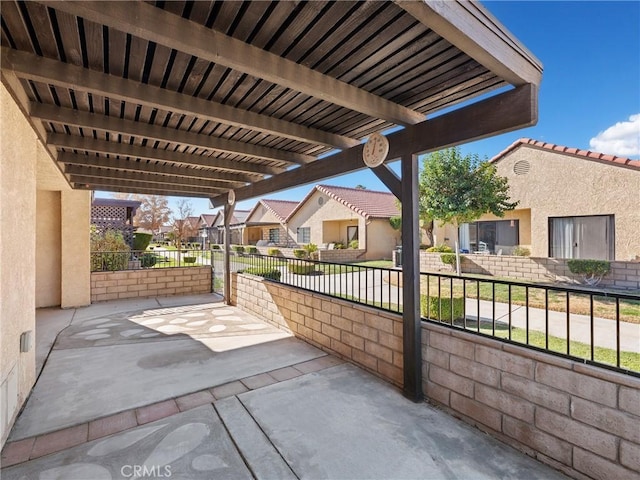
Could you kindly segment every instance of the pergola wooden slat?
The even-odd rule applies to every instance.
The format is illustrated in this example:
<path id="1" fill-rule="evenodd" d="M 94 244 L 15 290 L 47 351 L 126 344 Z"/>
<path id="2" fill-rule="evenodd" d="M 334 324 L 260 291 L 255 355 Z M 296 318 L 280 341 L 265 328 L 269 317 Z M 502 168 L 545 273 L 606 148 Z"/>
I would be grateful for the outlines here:
<path id="1" fill-rule="evenodd" d="M 416 199 L 417 155 L 531 125 L 537 121 L 537 95 L 542 73 L 541 63 L 477 2 L 428 0 L 387 2 L 367 1 L 278 3 L 206 1 L 138 2 L 37 1 L 22 3 L 7 0 L 2 2 L 1 80 L 25 113 L 52 158 L 72 188 L 210 198 L 213 205 L 224 205 L 226 230 L 234 208 L 226 202 L 232 188 L 238 201 L 362 169 L 362 142 L 372 133 L 396 126 L 403 128 L 389 135 L 390 151 L 387 161 L 401 160 L 401 178 L 384 164 L 373 171 L 402 202 L 404 261 L 404 392 L 409 398 L 421 399 L 419 284 Z M 228 267 L 224 295 L 229 299 Z M 495 93 L 481 101 L 475 99 Z"/>

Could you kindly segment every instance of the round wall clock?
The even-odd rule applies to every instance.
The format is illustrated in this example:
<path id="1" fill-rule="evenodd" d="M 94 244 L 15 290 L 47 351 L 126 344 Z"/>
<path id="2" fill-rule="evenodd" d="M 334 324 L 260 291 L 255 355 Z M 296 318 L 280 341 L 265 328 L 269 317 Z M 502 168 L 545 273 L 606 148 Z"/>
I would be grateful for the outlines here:
<path id="1" fill-rule="evenodd" d="M 363 149 L 363 161 L 368 167 L 373 168 L 382 164 L 386 159 L 389 152 L 389 143 L 386 137 L 376 132 L 370 136 Z"/>
<path id="2" fill-rule="evenodd" d="M 229 205 L 233 205 L 235 202 L 236 197 L 235 194 L 234 190 L 229 190 L 228 194 L 227 201 Z"/>

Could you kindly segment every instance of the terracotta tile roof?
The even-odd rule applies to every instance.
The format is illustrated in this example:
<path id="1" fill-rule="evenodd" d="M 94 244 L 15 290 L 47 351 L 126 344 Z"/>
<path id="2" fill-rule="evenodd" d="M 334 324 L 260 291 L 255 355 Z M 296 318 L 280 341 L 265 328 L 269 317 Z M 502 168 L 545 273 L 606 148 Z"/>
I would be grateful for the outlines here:
<path id="1" fill-rule="evenodd" d="M 512 151 L 521 146 L 525 145 L 540 149 L 548 150 L 583 158 L 589 160 L 613 164 L 620 166 L 630 167 L 636 169 L 640 169 L 640 160 L 638 160 L 595 152 L 548 143 L 527 138 L 521 138 L 512 144 L 489 161 L 496 162 Z"/>
<path id="2" fill-rule="evenodd" d="M 285 223 L 287 218 L 298 205 L 297 201 L 278 200 L 268 199 L 261 199 L 259 202 L 268 210 L 278 218 L 281 223 Z"/>
<path id="3" fill-rule="evenodd" d="M 361 189 L 323 185 L 317 185 L 300 204 L 301 205 L 317 190 L 339 202 L 366 218 L 389 218 L 400 214 L 396 202 L 396 198 L 392 193 Z"/>
<path id="4" fill-rule="evenodd" d="M 230 225 L 236 225 L 245 223 L 246 219 L 250 212 L 249 210 L 234 210 L 234 212 L 230 221 Z"/>

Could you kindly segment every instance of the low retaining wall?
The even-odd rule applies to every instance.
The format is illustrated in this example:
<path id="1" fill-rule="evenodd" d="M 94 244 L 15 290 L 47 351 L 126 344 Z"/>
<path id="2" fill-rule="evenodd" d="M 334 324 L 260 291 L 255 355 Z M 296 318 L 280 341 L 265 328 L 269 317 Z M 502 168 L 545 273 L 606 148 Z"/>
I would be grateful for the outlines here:
<path id="1" fill-rule="evenodd" d="M 363 261 L 365 260 L 366 252 L 365 250 L 357 249 L 335 249 L 331 250 L 319 250 L 319 260 L 327 262 L 341 263 Z"/>
<path id="2" fill-rule="evenodd" d="M 424 323 L 422 333 L 423 357 L 423 390 L 430 401 L 442 405 L 455 416 L 460 417 L 534 457 L 579 479 L 584 475 L 596 479 L 637 478 L 640 473 L 640 379 L 594 367 L 432 324 Z"/>
<path id="3" fill-rule="evenodd" d="M 253 314 L 280 328 L 290 332 L 317 347 L 354 363 L 400 387 L 403 381 L 402 330 L 402 319 L 400 315 L 388 313 L 322 295 L 304 291 L 296 288 L 264 280 L 260 277 L 244 274 L 232 274 L 231 301 L 241 309 Z"/>
<path id="4" fill-rule="evenodd" d="M 111 272 L 91 272 L 91 302 L 129 298 L 142 298 L 167 296 L 179 294 L 186 295 L 207 293 L 211 292 L 211 266 L 197 267 L 169 268 L 132 270 Z"/>
<path id="5" fill-rule="evenodd" d="M 463 254 L 463 260 L 461 264 L 462 273 L 490 275 L 500 277 L 510 277 L 534 281 L 579 283 L 580 277 L 570 272 L 565 259 L 495 255 Z M 611 262 L 611 271 L 601 282 L 598 286 L 634 290 L 640 290 L 640 262 Z M 424 272 L 435 271 L 452 272 L 451 268 L 441 262 L 440 254 L 420 251 L 420 269 Z"/>

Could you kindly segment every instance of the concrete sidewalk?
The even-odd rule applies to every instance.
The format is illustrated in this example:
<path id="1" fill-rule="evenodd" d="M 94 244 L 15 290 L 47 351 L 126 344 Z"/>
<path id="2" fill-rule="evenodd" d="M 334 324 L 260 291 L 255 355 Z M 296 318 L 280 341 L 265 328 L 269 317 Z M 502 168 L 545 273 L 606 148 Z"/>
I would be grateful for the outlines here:
<path id="1" fill-rule="evenodd" d="M 209 296 L 195 298 L 151 301 L 104 303 L 73 312 L 38 314 L 38 323 L 54 318 L 65 329 L 58 335 L 37 384 L 2 453 L 2 480 L 59 478 L 70 479 L 157 478 L 201 479 L 224 478 L 329 478 L 333 479 L 488 478 L 564 478 L 562 475 L 427 404 L 407 401 L 396 388 L 356 367 L 331 356 Z M 36 331 L 46 332 L 50 340 L 38 339 L 42 349 L 51 342 L 52 327 Z"/>

